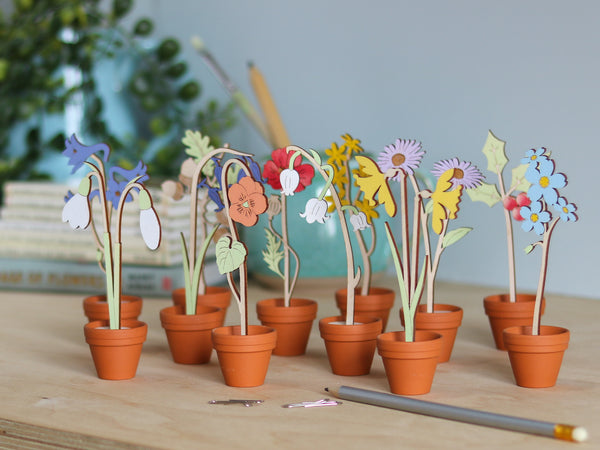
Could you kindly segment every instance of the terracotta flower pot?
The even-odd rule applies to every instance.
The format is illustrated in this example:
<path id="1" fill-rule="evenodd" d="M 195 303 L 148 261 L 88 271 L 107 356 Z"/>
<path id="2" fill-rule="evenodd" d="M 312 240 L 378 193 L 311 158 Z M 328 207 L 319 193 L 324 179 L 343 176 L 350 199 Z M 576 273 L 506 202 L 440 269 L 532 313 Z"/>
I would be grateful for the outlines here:
<path id="1" fill-rule="evenodd" d="M 228 287 L 220 286 L 207 286 L 205 294 L 199 294 L 197 297 L 197 305 L 210 306 L 219 308 L 222 310 L 223 320 L 219 326 L 223 326 L 226 315 L 231 299 L 231 291 Z M 178 288 L 171 292 L 174 305 L 180 305 L 185 307 L 185 288 Z"/>
<path id="2" fill-rule="evenodd" d="M 212 332 L 212 339 L 214 347 L 217 353 L 219 362 L 225 383 L 229 386 L 238 387 L 254 387 L 264 384 L 272 351 L 276 347 L 277 333 L 275 329 L 264 326 L 249 325 L 247 335 L 241 335 L 240 326 L 231 326 L 215 328 Z"/>
<path id="3" fill-rule="evenodd" d="M 98 376 L 100 379 L 119 380 L 129 379 L 135 376 L 143 345 L 146 339 L 148 327 L 146 323 L 136 320 L 123 320 L 120 329 L 109 329 L 107 321 L 96 321 L 87 323 L 84 327 L 84 333 L 86 341 L 89 345 Z"/>
<path id="4" fill-rule="evenodd" d="M 395 296 L 395 292 L 391 289 L 375 287 L 371 287 L 369 291 L 368 295 L 360 295 L 360 288 L 355 288 L 355 313 L 364 316 L 370 316 L 382 318 L 382 333 L 386 328 L 390 310 L 394 304 Z M 347 289 L 341 289 L 335 292 L 335 299 L 342 316 L 346 315 Z"/>
<path id="5" fill-rule="evenodd" d="M 301 355 L 305 353 L 313 322 L 316 317 L 318 305 L 316 301 L 305 299 L 298 299 L 294 298 L 290 299 L 290 306 L 285 307 L 283 298 L 277 298 L 275 299 L 268 299 L 257 302 L 257 315 L 262 325 L 273 328 L 277 330 L 277 344 L 273 351 L 273 355 L 286 356 L 292 356 Z"/>
<path id="6" fill-rule="evenodd" d="M 367 375 L 370 371 L 376 347 L 376 339 L 382 329 L 382 319 L 374 317 L 368 317 L 356 315 L 354 325 L 345 325 L 345 316 L 336 316 L 324 318 L 319 321 L 320 334 L 324 341 L 329 362 L 333 373 L 337 375 L 352 376 Z"/>
<path id="7" fill-rule="evenodd" d="M 421 304 L 417 306 L 415 318 L 415 330 L 432 331 L 442 336 L 442 346 L 438 363 L 446 362 L 450 359 L 457 332 L 462 322 L 463 312 L 462 308 L 453 305 L 441 304 L 434 304 L 434 313 L 426 313 L 427 305 Z M 404 319 L 402 311 L 400 309 L 400 317 L 402 325 L 404 326 Z"/>
<path id="8" fill-rule="evenodd" d="M 503 331 L 504 342 L 507 349 L 516 384 L 523 387 L 534 388 L 550 387 L 555 385 L 560 369 L 564 353 L 568 346 L 570 335 L 569 330 L 560 327 L 550 326 L 540 326 L 540 335 L 531 335 L 531 326 L 509 327 Z"/>
<path id="9" fill-rule="evenodd" d="M 383 360 L 385 370 L 391 392 L 395 394 L 406 395 L 416 395 L 428 393 L 431 388 L 442 345 L 442 336 L 437 332 L 415 330 L 415 342 L 405 342 L 405 331 L 390 332 L 379 335 L 377 339 L 377 349 Z"/>
<path id="10" fill-rule="evenodd" d="M 488 316 L 493 335 L 496 348 L 500 350 L 506 350 L 503 340 L 502 333 L 505 328 L 516 326 L 532 326 L 535 298 L 535 294 L 516 294 L 516 302 L 509 302 L 509 294 L 499 294 L 497 295 L 491 295 L 484 298 L 484 306 L 485 312 Z M 541 313 L 543 314 L 545 307 L 545 299 L 542 298 Z"/>
<path id="11" fill-rule="evenodd" d="M 89 322 L 103 320 L 109 321 L 108 304 L 106 300 L 106 295 L 99 295 L 95 296 L 91 296 L 84 299 L 83 304 L 84 313 L 88 319 Z M 121 295 L 121 320 L 138 319 L 142 309 L 142 298 L 137 296 Z"/>
<path id="12" fill-rule="evenodd" d="M 184 364 L 204 364 L 209 362 L 213 347 L 211 335 L 212 329 L 221 326 L 224 314 L 220 308 L 208 306 L 197 306 L 196 315 L 186 315 L 182 306 L 171 306 L 160 310 L 160 317 L 161 323 L 165 331 L 172 356 L 174 362 Z"/>

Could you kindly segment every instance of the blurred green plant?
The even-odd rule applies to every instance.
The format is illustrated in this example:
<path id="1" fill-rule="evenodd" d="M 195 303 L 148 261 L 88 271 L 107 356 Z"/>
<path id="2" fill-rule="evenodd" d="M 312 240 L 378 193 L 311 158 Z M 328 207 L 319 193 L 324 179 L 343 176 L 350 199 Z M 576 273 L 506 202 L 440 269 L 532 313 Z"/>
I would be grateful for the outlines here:
<path id="1" fill-rule="evenodd" d="M 153 37 L 154 25 L 151 19 L 141 18 L 128 28 L 123 25 L 123 19 L 133 8 L 134 0 L 113 0 L 108 9 L 105 2 L 98 0 L 13 0 L 13 11 L 8 18 L 0 9 L 0 188 L 6 180 L 48 178 L 47 174 L 35 169 L 35 164 L 47 152 L 62 151 L 68 130 L 54 130 L 52 136 L 44 136 L 42 121 L 44 116 L 64 113 L 66 105 L 78 98 L 83 99 L 83 120 L 81 131 L 87 139 L 103 141 L 110 145 L 120 165 L 125 167 L 143 159 L 148 166 L 148 173 L 154 177 L 172 177 L 177 175 L 185 155 L 181 147 L 181 137 L 186 129 L 194 129 L 209 137 L 219 147 L 221 134 L 234 125 L 233 104 L 222 105 L 210 99 L 200 107 L 201 83 L 188 74 L 188 65 L 181 57 L 181 45 L 177 39 L 170 37 L 160 39 Z M 105 60 L 112 60 L 121 65 L 125 56 L 132 63 L 129 76 L 122 91 L 136 119 L 135 135 L 120 138 L 114 133 L 110 118 L 106 116 L 106 103 L 98 89 L 98 64 Z M 65 84 L 64 68 L 76 69 L 80 75 L 75 83 Z M 14 127 L 22 127 L 24 142 L 14 142 Z M 149 155 L 148 149 L 151 142 L 160 144 Z"/>

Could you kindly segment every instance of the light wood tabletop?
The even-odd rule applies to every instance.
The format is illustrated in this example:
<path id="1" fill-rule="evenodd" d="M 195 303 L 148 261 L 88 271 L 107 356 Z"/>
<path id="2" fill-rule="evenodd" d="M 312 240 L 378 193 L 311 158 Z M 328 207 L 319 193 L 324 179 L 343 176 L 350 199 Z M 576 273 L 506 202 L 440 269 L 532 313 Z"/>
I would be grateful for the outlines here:
<path id="1" fill-rule="evenodd" d="M 499 292 L 482 287 L 437 283 L 437 302 L 459 305 L 465 310 L 451 360 L 438 366 L 431 392 L 414 398 L 551 422 L 583 426 L 591 433 L 588 441 L 580 444 L 456 422 L 345 401 L 341 405 L 315 408 L 281 408 L 285 404 L 326 398 L 325 387 L 345 385 L 389 393 L 381 358 L 376 353 L 370 375 L 349 378 L 332 374 L 318 329 L 317 319 L 338 314 L 332 288 L 300 286 L 294 297 L 317 299 L 319 307 L 306 355 L 293 357 L 272 356 L 265 384 L 255 388 L 232 388 L 224 384 L 215 353 L 208 364 L 196 366 L 180 365 L 172 362 L 158 310 L 171 304 L 170 298 L 145 298 L 141 319 L 150 326 L 135 379 L 123 381 L 98 380 L 83 332 L 82 295 L 0 291 L 0 448 L 280 448 L 301 449 L 338 448 L 351 449 L 378 448 L 441 449 L 600 448 L 600 353 L 598 343 L 600 300 L 570 298 L 548 295 L 543 324 L 563 326 L 572 332 L 556 387 L 530 390 L 515 385 L 507 354 L 494 348 L 488 320 L 483 310 L 483 296 Z M 254 307 L 257 300 L 278 296 L 277 292 L 254 283 L 250 284 L 250 323 L 258 323 Z M 210 405 L 209 400 L 258 399 L 265 402 L 256 406 Z M 398 297 L 390 316 L 388 331 L 401 330 L 398 314 L 401 301 Z M 232 303 L 225 323 L 236 324 L 237 307 Z M 393 280 L 382 279 L 380 284 L 394 287 Z"/>

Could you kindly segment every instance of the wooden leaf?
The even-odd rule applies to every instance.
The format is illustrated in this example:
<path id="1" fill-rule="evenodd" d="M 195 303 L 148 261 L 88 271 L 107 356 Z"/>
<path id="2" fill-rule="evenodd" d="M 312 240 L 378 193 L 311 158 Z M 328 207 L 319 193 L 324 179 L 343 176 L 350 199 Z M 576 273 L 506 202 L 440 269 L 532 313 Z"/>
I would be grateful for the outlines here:
<path id="1" fill-rule="evenodd" d="M 467 194 L 468 194 L 472 201 L 481 201 L 485 203 L 491 207 L 500 201 L 501 201 L 501 197 L 495 185 L 486 183 L 482 183 L 481 185 L 476 188 L 466 190 Z"/>
<path id="2" fill-rule="evenodd" d="M 494 173 L 501 173 L 508 161 L 508 160 L 505 154 L 505 141 L 498 139 L 490 130 L 482 151 L 486 156 L 488 161 L 488 165 L 487 169 Z"/>
<path id="3" fill-rule="evenodd" d="M 447 233 L 442 242 L 442 248 L 446 248 L 459 241 L 473 229 L 469 227 L 461 227 L 451 231 Z"/>
<path id="4" fill-rule="evenodd" d="M 216 244 L 216 259 L 218 268 L 220 273 L 224 274 L 232 272 L 240 267 L 246 261 L 247 250 L 243 243 L 237 241 L 233 241 L 230 236 L 222 236 Z"/>
<path id="5" fill-rule="evenodd" d="M 528 164 L 523 164 L 518 166 L 512 170 L 511 190 L 519 191 L 523 192 L 527 192 L 532 183 L 526 180 L 525 174 L 529 166 Z"/>
<path id="6" fill-rule="evenodd" d="M 526 247 L 525 246 L 524 252 L 527 254 L 531 253 L 533 250 L 535 246 L 534 244 L 531 244 Z"/>
<path id="7" fill-rule="evenodd" d="M 266 249 L 262 251 L 263 258 L 269 269 L 282 278 L 285 278 L 279 267 L 281 261 L 284 257 L 284 252 L 280 250 L 282 242 L 274 233 L 269 230 L 270 229 L 265 228 L 267 243 Z"/>

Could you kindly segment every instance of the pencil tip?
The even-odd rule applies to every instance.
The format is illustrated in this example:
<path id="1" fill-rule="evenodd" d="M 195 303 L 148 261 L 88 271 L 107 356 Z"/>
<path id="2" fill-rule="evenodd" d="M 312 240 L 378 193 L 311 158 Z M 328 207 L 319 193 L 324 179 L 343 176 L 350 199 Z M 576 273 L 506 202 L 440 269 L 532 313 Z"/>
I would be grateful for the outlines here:
<path id="1" fill-rule="evenodd" d="M 247 64 L 249 68 L 252 68 L 254 65 L 253 61 L 248 61 Z"/>
<path id="2" fill-rule="evenodd" d="M 327 387 L 326 387 L 323 389 L 327 392 L 329 392 L 329 388 Z"/>

